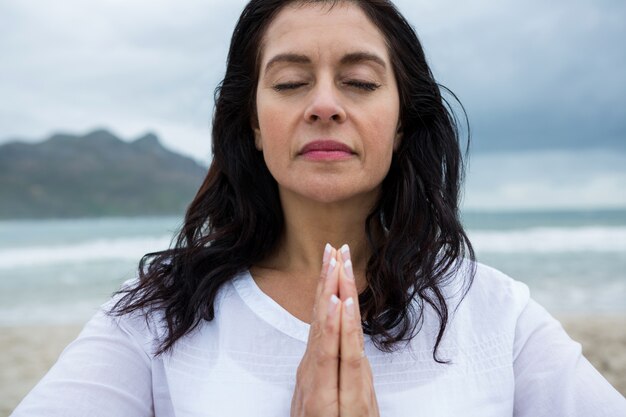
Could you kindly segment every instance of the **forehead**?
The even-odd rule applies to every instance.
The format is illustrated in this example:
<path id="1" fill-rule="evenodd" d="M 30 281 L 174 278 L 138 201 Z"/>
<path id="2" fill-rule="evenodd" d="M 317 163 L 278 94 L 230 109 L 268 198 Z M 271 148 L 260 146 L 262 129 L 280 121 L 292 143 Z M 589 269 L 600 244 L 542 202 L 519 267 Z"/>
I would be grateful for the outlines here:
<path id="1" fill-rule="evenodd" d="M 274 55 L 284 53 L 299 53 L 309 55 L 318 56 L 323 53 L 336 53 L 340 54 L 357 51 L 373 52 L 388 61 L 387 47 L 383 33 L 372 23 L 360 7 L 349 1 L 341 1 L 331 7 L 328 3 L 298 3 L 287 6 L 280 11 L 270 24 L 263 38 L 260 59 L 262 64 Z"/>

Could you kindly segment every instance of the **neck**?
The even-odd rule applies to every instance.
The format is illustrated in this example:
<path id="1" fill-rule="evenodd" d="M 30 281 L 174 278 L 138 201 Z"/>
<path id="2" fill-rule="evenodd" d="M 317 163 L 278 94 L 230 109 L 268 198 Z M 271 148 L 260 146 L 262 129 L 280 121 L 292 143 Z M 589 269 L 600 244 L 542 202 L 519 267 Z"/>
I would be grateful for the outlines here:
<path id="1" fill-rule="evenodd" d="M 349 244 L 355 276 L 364 280 L 364 274 L 367 262 L 370 256 L 366 241 L 365 228 L 365 221 L 375 202 L 376 196 L 371 194 L 360 196 L 355 196 L 348 200 L 330 203 L 321 203 L 281 190 L 280 194 L 284 217 L 284 232 L 274 253 L 265 261 L 263 266 L 270 268 L 292 273 L 296 276 L 309 277 L 317 277 L 320 271 L 324 248 L 327 242 L 338 250 L 343 244 Z"/>

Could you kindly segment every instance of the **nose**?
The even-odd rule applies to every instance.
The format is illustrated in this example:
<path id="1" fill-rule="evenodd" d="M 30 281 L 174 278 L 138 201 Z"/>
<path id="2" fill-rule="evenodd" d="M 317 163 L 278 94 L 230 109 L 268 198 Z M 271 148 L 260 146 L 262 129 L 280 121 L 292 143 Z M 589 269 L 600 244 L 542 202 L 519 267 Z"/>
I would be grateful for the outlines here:
<path id="1" fill-rule="evenodd" d="M 342 123 L 346 118 L 346 112 L 338 96 L 334 83 L 330 81 L 326 82 L 318 82 L 311 94 L 311 98 L 305 111 L 304 116 L 305 120 L 310 123 L 318 121 L 321 122 L 328 122 L 332 121 Z"/>

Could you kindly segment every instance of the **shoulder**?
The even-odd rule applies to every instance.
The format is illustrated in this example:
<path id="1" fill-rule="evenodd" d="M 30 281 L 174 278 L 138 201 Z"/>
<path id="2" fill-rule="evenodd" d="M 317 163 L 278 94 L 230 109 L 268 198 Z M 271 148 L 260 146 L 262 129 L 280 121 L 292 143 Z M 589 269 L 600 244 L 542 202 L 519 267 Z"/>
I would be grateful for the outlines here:
<path id="1" fill-rule="evenodd" d="M 494 306 L 505 306 L 516 310 L 521 311 L 529 301 L 530 293 L 528 286 L 521 282 L 516 280 L 502 272 L 489 266 L 475 262 L 475 272 L 473 284 L 468 295 L 475 299 L 480 303 L 486 302 Z"/>
<path id="2" fill-rule="evenodd" d="M 124 300 L 125 290 L 137 287 L 140 280 L 136 277 L 125 282 L 120 286 L 120 291 L 100 307 L 98 312 L 86 326 L 85 331 L 90 328 L 100 332 L 113 330 L 125 336 L 129 342 L 141 348 L 148 358 L 154 358 L 161 347 L 163 342 L 168 336 L 169 332 L 168 317 L 164 307 L 151 308 L 147 307 L 138 309 L 130 313 L 119 314 L 115 313 L 119 302 Z M 233 295 L 232 285 L 222 285 L 215 296 L 214 305 L 217 318 L 221 312 L 225 300 Z M 206 320 L 201 319 L 198 325 L 188 332 L 183 338 L 187 340 L 209 324 Z"/>
<path id="3" fill-rule="evenodd" d="M 119 314 L 115 313 L 116 308 L 124 296 L 124 290 L 136 287 L 139 281 L 137 277 L 126 281 L 120 286 L 120 291 L 106 302 L 100 306 L 99 310 L 87 324 L 83 330 L 83 333 L 91 333 L 95 334 L 104 332 L 115 333 L 127 341 L 125 342 L 133 345 L 141 350 L 147 359 L 154 357 L 160 343 L 166 332 L 167 327 L 165 321 L 165 317 L 162 311 L 158 309 L 152 311 L 142 310 L 136 310 L 131 313 Z"/>
<path id="4" fill-rule="evenodd" d="M 530 292 L 527 285 L 512 278 L 499 270 L 475 261 L 465 260 L 455 275 L 449 287 L 445 289 L 450 308 L 469 309 L 484 314 L 500 314 L 506 311 L 518 316 L 528 303 L 530 299 Z"/>
<path id="5" fill-rule="evenodd" d="M 498 270 L 480 263 L 467 260 L 463 263 L 448 286 L 443 289 L 450 314 L 451 331 L 459 336 L 468 337 L 473 340 L 497 338 L 505 340 L 507 344 L 512 345 L 520 316 L 530 302 L 530 294 L 527 285 L 512 278 Z"/>
<path id="6" fill-rule="evenodd" d="M 64 349 L 57 361 L 44 377 L 16 408 L 14 416 L 26 416 L 41 415 L 44 409 L 46 416 L 69 416 L 88 415 L 92 416 L 119 415 L 149 416 L 152 410 L 152 353 L 153 347 L 151 333 L 145 319 L 137 315 L 113 316 L 107 313 L 116 301 L 116 296 L 102 306 L 85 326 L 77 338 Z M 104 408 L 93 404 L 107 404 Z"/>

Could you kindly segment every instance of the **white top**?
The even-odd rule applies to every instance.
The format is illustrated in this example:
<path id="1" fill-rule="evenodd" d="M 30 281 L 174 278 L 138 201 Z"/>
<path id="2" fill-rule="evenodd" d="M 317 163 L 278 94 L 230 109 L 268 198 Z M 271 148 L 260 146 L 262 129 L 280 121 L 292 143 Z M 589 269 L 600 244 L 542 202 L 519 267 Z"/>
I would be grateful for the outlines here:
<path id="1" fill-rule="evenodd" d="M 177 342 L 172 353 L 156 357 L 152 353 L 160 331 L 140 317 L 125 317 L 115 320 L 101 313 L 95 315 L 76 340 L 66 348 L 55 365 L 14 411 L 13 417 L 32 416 L 62 417 L 81 416 L 155 416 L 159 417 L 208 416 L 289 416 L 296 371 L 306 346 L 309 325 L 294 317 L 259 289 L 249 273 L 244 273 L 222 287 L 216 300 L 216 317 Z M 528 287 L 493 269 L 478 264 L 474 284 L 452 318 L 439 351 L 440 358 L 452 360 L 451 365 L 437 364 L 432 360 L 432 348 L 438 327 L 432 311 L 426 310 L 424 327 L 405 349 L 391 354 L 378 351 L 367 336 L 365 350 L 372 367 L 376 394 L 381 416 L 444 416 L 487 417 L 626 416 L 626 400 L 582 357 L 580 344 L 571 340 L 558 322 L 529 297 Z M 459 300 L 458 286 L 451 285 L 446 290 L 452 306 Z"/>

